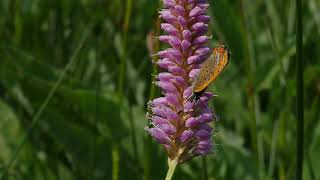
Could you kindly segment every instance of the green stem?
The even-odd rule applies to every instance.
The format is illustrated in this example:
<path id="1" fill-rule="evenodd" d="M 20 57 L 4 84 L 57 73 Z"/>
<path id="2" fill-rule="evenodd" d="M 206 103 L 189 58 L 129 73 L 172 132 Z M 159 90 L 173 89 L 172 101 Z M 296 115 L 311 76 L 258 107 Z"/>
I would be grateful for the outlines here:
<path id="1" fill-rule="evenodd" d="M 247 25 L 246 13 L 246 9 L 244 9 L 245 5 L 243 0 L 240 3 L 241 11 L 241 18 L 243 25 L 244 29 L 243 34 L 246 40 L 245 42 L 244 40 L 244 57 L 246 60 L 246 66 L 248 81 L 247 80 L 248 85 L 247 96 L 249 113 L 250 115 L 250 124 L 251 142 L 251 146 L 254 156 L 256 165 L 258 170 L 260 170 L 259 163 L 259 154 L 257 146 L 258 143 L 257 128 L 256 105 L 257 107 L 256 100 L 256 91 L 255 86 L 256 88 L 254 77 L 254 64 L 253 62 L 254 58 L 252 54 L 251 52 L 250 54 L 250 34 L 248 34 L 248 29 L 250 29 Z"/>
<path id="2" fill-rule="evenodd" d="M 127 52 L 126 54 L 127 48 L 127 38 L 130 22 L 131 13 L 132 9 L 132 0 L 127 0 L 126 4 L 126 8 L 124 20 L 123 33 L 123 37 L 122 41 L 123 45 L 123 50 L 124 54 L 121 54 L 120 61 L 118 85 L 118 92 L 120 99 L 122 98 L 123 94 L 124 84 L 125 80 L 126 64 L 126 60 Z"/>
<path id="3" fill-rule="evenodd" d="M 203 156 L 202 158 L 203 172 L 203 176 L 204 178 L 202 179 L 207 180 L 208 180 L 208 172 L 207 163 L 206 156 Z"/>
<path id="4" fill-rule="evenodd" d="M 169 157 L 168 159 L 168 166 L 169 166 L 165 180 L 171 180 L 177 165 L 178 165 L 178 158 L 171 160 Z"/>
<path id="5" fill-rule="evenodd" d="M 119 178 L 119 166 L 120 156 L 118 144 L 114 143 L 116 144 L 113 144 L 112 151 L 112 180 L 118 180 Z"/>
<path id="6" fill-rule="evenodd" d="M 122 41 L 123 45 L 123 51 L 124 53 L 120 55 L 119 77 L 118 82 L 118 91 L 117 91 L 120 103 L 122 104 L 125 93 L 124 90 L 124 84 L 126 80 L 126 74 L 125 76 L 126 71 L 126 67 L 127 49 L 127 38 L 130 22 L 131 13 L 132 9 L 132 0 L 127 0 L 126 3 L 126 8 L 124 20 L 123 33 L 123 37 Z M 113 164 L 112 171 L 112 180 L 118 180 L 119 178 L 119 161 L 120 157 L 119 146 L 118 142 L 115 142 L 112 148 L 112 166 Z M 133 129 L 134 123 L 132 118 L 129 119 L 130 123 L 131 129 Z M 132 134 L 132 138 L 135 139 L 135 134 Z"/>
<path id="7" fill-rule="evenodd" d="M 98 60 L 97 59 L 97 63 L 98 65 L 96 70 L 95 79 L 96 82 L 95 87 L 96 85 L 95 89 L 96 93 L 95 98 L 95 110 L 94 127 L 97 132 L 98 128 L 99 114 L 100 113 L 99 109 L 100 99 L 100 85 L 101 87 L 100 80 L 100 73 L 99 69 L 100 65 L 100 61 Z M 95 134 L 93 137 L 93 145 L 91 153 L 91 171 L 90 176 L 91 174 L 91 179 L 95 179 L 95 172 L 94 174 L 96 167 L 96 156 L 95 151 L 96 153 L 97 142 L 98 134 Z"/>
<path id="8" fill-rule="evenodd" d="M 297 161 L 296 178 L 297 180 L 301 180 L 303 175 L 302 169 L 303 167 L 303 154 L 304 148 L 303 150 L 304 144 L 303 140 L 304 132 L 304 114 L 303 109 L 304 111 L 303 98 L 303 54 L 302 50 L 303 42 L 302 27 L 303 29 L 302 20 L 302 15 L 301 0 L 296 0 L 297 14 L 297 25 L 296 46 L 296 50 L 297 54 L 296 59 L 296 81 L 297 103 L 296 108 L 297 106 L 297 120 L 296 124 L 297 132 L 297 144 L 296 163 Z"/>

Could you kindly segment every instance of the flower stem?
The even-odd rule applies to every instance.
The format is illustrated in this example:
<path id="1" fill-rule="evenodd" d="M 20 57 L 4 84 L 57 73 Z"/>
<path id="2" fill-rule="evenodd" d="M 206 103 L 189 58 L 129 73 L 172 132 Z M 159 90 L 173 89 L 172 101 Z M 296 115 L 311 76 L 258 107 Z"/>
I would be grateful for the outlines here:
<path id="1" fill-rule="evenodd" d="M 304 142 L 304 111 L 303 96 L 304 92 L 303 85 L 303 52 L 303 34 L 302 7 L 302 1 L 300 0 L 296 0 L 297 14 L 297 21 L 296 26 L 297 24 L 296 45 L 296 50 L 297 54 L 296 59 L 296 79 L 297 105 L 296 103 L 297 111 L 297 120 L 296 124 L 297 132 L 297 140 L 296 163 L 297 161 L 296 178 L 297 180 L 301 180 L 303 177 L 303 164 Z"/>
<path id="2" fill-rule="evenodd" d="M 176 158 L 172 160 L 169 158 L 168 159 L 168 166 L 169 166 L 167 174 L 165 180 L 171 180 L 172 177 L 174 173 L 176 167 L 178 163 L 178 158 Z"/>

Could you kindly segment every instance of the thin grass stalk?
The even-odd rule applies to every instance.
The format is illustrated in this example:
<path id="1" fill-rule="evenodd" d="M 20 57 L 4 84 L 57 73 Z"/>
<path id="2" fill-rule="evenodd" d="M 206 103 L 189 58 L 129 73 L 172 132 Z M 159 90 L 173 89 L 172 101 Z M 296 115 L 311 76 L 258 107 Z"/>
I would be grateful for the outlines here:
<path id="1" fill-rule="evenodd" d="M 208 174 L 207 161 L 207 157 L 205 156 L 203 156 L 202 159 L 203 174 L 203 178 L 204 180 L 208 180 Z"/>
<path id="2" fill-rule="evenodd" d="M 124 18 L 123 33 L 123 50 L 124 54 L 120 57 L 120 66 L 118 84 L 118 91 L 120 99 L 123 94 L 123 89 L 125 80 L 126 62 L 126 58 L 127 40 L 127 35 L 129 27 L 132 7 L 132 0 L 127 0 L 126 5 L 126 9 Z"/>
<path id="3" fill-rule="evenodd" d="M 121 104 L 123 100 L 124 94 L 124 84 L 126 80 L 125 75 L 126 71 L 127 41 L 127 35 L 129 28 L 132 6 L 132 0 L 127 0 L 126 4 L 126 8 L 125 12 L 123 30 L 123 37 L 122 41 L 123 45 L 123 50 L 124 54 L 121 54 L 120 59 L 119 76 L 118 83 L 118 95 L 120 103 Z M 120 173 L 119 166 L 120 158 L 119 145 L 117 142 L 114 142 L 112 146 L 112 180 L 118 180 L 119 178 L 119 171 Z M 131 129 L 135 128 L 134 127 L 134 123 L 132 119 L 133 118 L 129 118 Z M 134 134 L 130 135 L 135 139 L 135 138 Z M 134 147 L 134 142 L 133 144 L 133 149 Z"/>
<path id="4" fill-rule="evenodd" d="M 129 107 L 129 120 L 131 131 L 131 141 L 133 149 L 133 153 L 134 157 L 133 157 L 135 162 L 138 162 L 138 150 L 137 143 L 136 134 L 135 127 L 136 129 L 135 125 L 134 118 L 133 120 L 134 115 L 132 111 L 132 107 Z"/>
<path id="5" fill-rule="evenodd" d="M 256 116 L 256 102 L 255 97 L 256 99 L 255 90 L 254 80 L 253 71 L 253 62 L 252 64 L 253 58 L 254 57 L 250 56 L 249 36 L 247 30 L 248 29 L 247 24 L 245 11 L 244 6 L 245 4 L 243 0 L 241 0 L 240 4 L 241 10 L 241 17 L 243 25 L 245 28 L 243 34 L 247 40 L 248 41 L 244 41 L 244 49 L 245 47 L 244 57 L 246 60 L 246 71 L 248 79 L 247 80 L 247 96 L 248 106 L 250 117 L 250 126 L 251 142 L 251 146 L 254 156 L 256 164 L 258 170 L 260 170 L 259 155 L 257 145 L 258 137 L 257 139 Z"/>
<path id="6" fill-rule="evenodd" d="M 127 35 L 130 23 L 131 18 L 132 6 L 132 0 L 127 0 L 126 11 L 124 26 L 124 43 L 125 53 L 126 55 L 127 45 Z M 134 155 L 134 159 L 137 160 L 138 158 L 138 154 L 137 141 L 135 129 L 135 123 L 134 121 L 131 107 L 129 107 L 129 111 L 130 119 L 129 117 L 131 133 L 131 138 Z"/>
<path id="7" fill-rule="evenodd" d="M 296 50 L 297 54 L 296 59 L 296 85 L 297 99 L 296 103 L 297 113 L 297 119 L 296 123 L 297 133 L 297 145 L 296 160 L 297 164 L 296 175 L 297 180 L 302 180 L 303 172 L 302 173 L 303 163 L 303 158 L 304 144 L 303 140 L 304 132 L 304 114 L 303 109 L 304 111 L 303 98 L 303 49 L 302 51 L 303 45 L 303 39 L 302 30 L 303 26 L 302 17 L 302 4 L 301 0 L 296 0 L 297 14 L 297 25 L 296 46 Z"/>
<path id="8" fill-rule="evenodd" d="M 82 48 L 86 40 L 90 33 L 91 28 L 87 28 L 89 29 L 86 29 L 79 44 L 72 55 L 70 59 L 68 64 L 67 64 L 56 82 L 53 87 L 49 92 L 47 96 L 36 113 L 33 117 L 29 128 L 26 132 L 17 146 L 16 150 L 14 151 L 13 155 L 10 160 L 2 174 L 1 173 L 0 180 L 6 179 L 5 178 L 9 170 L 15 161 L 26 142 L 32 131 L 36 125 L 39 121 L 42 114 L 44 110 L 49 103 L 58 88 L 62 82 L 67 73 L 73 66 L 76 62 L 76 58 L 78 54 Z"/>
<path id="9" fill-rule="evenodd" d="M 117 143 L 113 143 L 112 146 L 112 180 L 118 180 L 119 178 L 119 169 L 120 155 L 119 144 Z"/>
<path id="10" fill-rule="evenodd" d="M 99 72 L 100 63 L 98 59 L 97 67 L 95 75 L 96 77 L 95 76 L 96 85 L 95 89 L 96 93 L 95 98 L 95 117 L 94 122 L 95 130 L 99 129 L 98 128 L 99 116 L 99 112 L 100 88 L 101 87 L 100 80 L 100 70 Z M 95 179 L 95 175 L 96 161 L 95 162 L 96 158 L 95 154 L 97 143 L 97 139 L 98 133 L 94 135 L 94 138 L 93 142 L 94 142 L 92 150 L 91 169 L 91 179 Z"/>
<path id="11" fill-rule="evenodd" d="M 316 179 L 316 176 L 314 170 L 312 166 L 312 161 L 310 155 L 310 153 L 306 153 L 306 160 L 309 168 L 308 168 L 310 175 L 310 176 L 312 180 Z"/>

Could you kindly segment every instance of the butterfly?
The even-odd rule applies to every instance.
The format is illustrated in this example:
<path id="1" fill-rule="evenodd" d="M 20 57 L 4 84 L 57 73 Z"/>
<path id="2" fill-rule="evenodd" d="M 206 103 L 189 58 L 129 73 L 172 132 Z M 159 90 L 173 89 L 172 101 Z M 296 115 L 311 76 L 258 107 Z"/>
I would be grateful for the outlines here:
<path id="1" fill-rule="evenodd" d="M 228 65 L 231 54 L 227 47 L 223 46 L 225 45 L 221 45 L 218 47 L 214 48 L 211 55 L 208 59 L 204 61 L 196 78 L 192 86 L 193 95 L 192 95 L 195 100 L 198 100 L 202 94 L 209 85 L 216 80 L 216 79 L 226 67 Z"/>

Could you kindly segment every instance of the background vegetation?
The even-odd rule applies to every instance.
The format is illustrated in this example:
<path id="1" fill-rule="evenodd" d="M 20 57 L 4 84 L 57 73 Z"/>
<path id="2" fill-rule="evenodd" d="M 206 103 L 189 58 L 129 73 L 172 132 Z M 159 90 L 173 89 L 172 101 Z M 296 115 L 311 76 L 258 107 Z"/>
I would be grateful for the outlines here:
<path id="1" fill-rule="evenodd" d="M 56 0 L 52 1 L 38 0 L 0 0 L 0 175 L 5 175 L 7 164 L 14 162 L 4 178 L 9 180 L 76 179 L 153 179 L 163 179 L 167 169 L 166 156 L 162 148 L 157 144 L 144 132 L 143 127 L 148 123 L 145 117 L 146 111 L 146 104 L 149 98 L 160 96 L 160 92 L 152 84 L 152 76 L 157 70 L 152 64 L 151 54 L 163 47 L 151 37 L 159 35 L 159 22 L 157 12 L 161 6 L 157 0 Z M 210 0 L 209 14 L 213 17 L 210 23 L 210 33 L 214 36 L 209 46 L 214 47 L 220 43 L 228 45 L 232 52 L 231 63 L 221 76 L 209 89 L 220 96 L 211 101 L 212 108 L 220 118 L 219 122 L 214 124 L 216 130 L 215 141 L 215 152 L 204 159 L 198 158 L 179 166 L 174 179 L 291 179 L 295 178 L 296 128 L 295 28 L 296 10 L 294 0 L 237 0 Z M 304 103 L 305 121 L 303 179 L 320 179 L 320 112 L 320 62 L 320 0 L 315 0 L 303 1 L 304 68 Z"/>

